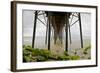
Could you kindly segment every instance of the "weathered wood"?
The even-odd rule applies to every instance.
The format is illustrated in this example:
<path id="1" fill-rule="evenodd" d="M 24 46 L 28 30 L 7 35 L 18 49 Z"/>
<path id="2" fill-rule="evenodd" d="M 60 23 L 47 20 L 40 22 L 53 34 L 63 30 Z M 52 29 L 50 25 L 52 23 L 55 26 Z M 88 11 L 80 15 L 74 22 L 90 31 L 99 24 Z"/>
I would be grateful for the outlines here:
<path id="1" fill-rule="evenodd" d="M 70 29 L 71 26 L 74 15 L 75 14 L 71 14 L 72 17 L 69 24 L 69 34 L 70 44 L 72 44 L 71 33 L 71 27 Z"/>
<path id="2" fill-rule="evenodd" d="M 82 31 L 81 19 L 80 12 L 79 15 L 79 22 L 80 32 L 80 36 L 81 44 L 81 48 L 83 48 L 83 42 Z"/>
<path id="3" fill-rule="evenodd" d="M 58 38 L 60 41 L 62 45 L 62 36 L 64 35 L 62 35 L 64 24 L 65 26 L 65 17 L 66 13 L 64 12 L 49 12 L 51 17 L 51 21 L 50 19 L 53 29 L 54 29 L 54 44 L 56 44 Z"/>
<path id="4" fill-rule="evenodd" d="M 50 51 L 50 41 L 51 31 L 51 27 L 52 26 L 54 30 L 54 43 L 56 44 L 57 39 L 59 39 L 62 45 L 62 38 L 63 34 L 62 36 L 63 30 L 64 26 L 65 28 L 65 22 L 66 24 L 66 31 L 65 29 L 66 33 L 66 41 L 67 47 L 66 45 L 66 50 L 67 52 L 68 44 L 68 29 L 69 25 L 68 27 L 69 22 L 69 18 L 71 14 L 70 12 L 49 12 L 47 11 L 45 12 L 47 17 L 48 19 L 49 17 L 48 21 L 49 19 L 49 23 L 48 27 L 49 25 L 48 30 L 48 48 Z M 50 22 L 51 24 L 51 26 L 50 27 Z M 69 29 L 69 31 L 70 31 L 70 30 Z M 70 36 L 71 36 L 71 35 L 70 34 Z"/>
<path id="5" fill-rule="evenodd" d="M 70 24 L 69 25 L 69 33 L 70 45 L 72 42 L 71 35 Z"/>
<path id="6" fill-rule="evenodd" d="M 48 13 L 48 50 L 50 50 L 50 43 L 51 31 L 50 20 L 50 15 Z"/>
<path id="7" fill-rule="evenodd" d="M 69 21 L 68 18 L 68 14 L 66 14 L 65 20 L 66 18 L 65 22 L 66 24 L 65 31 L 66 35 L 65 46 L 65 51 L 68 51 L 68 25 Z"/>
<path id="8" fill-rule="evenodd" d="M 48 34 L 48 17 L 47 20 L 46 31 L 45 43 L 46 44 L 47 44 L 47 40 Z"/>
<path id="9" fill-rule="evenodd" d="M 45 27 L 46 25 L 41 19 L 37 18 Z"/>
<path id="10" fill-rule="evenodd" d="M 34 43 L 35 45 L 34 41 L 35 43 L 35 39 L 36 27 L 37 19 L 38 15 L 37 11 L 35 11 L 35 15 L 34 22 L 33 33 L 32 44 L 32 48 L 34 48 Z"/>

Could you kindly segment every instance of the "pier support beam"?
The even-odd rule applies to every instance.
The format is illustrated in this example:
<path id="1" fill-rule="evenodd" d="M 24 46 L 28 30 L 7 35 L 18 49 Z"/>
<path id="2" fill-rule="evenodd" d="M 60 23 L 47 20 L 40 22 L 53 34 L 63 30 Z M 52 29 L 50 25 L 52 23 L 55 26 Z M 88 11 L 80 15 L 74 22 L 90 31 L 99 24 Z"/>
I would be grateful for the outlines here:
<path id="1" fill-rule="evenodd" d="M 65 21 L 66 26 L 65 27 L 65 31 L 66 37 L 65 40 L 66 38 L 65 43 L 65 51 L 68 51 L 68 26 L 69 22 L 68 17 L 68 13 L 65 17 L 66 20 Z"/>
<path id="2" fill-rule="evenodd" d="M 50 20 L 50 14 L 48 12 L 48 50 L 50 50 L 50 44 L 51 32 Z"/>
<path id="3" fill-rule="evenodd" d="M 81 46 L 82 49 L 83 47 L 83 42 L 82 31 L 81 19 L 80 12 L 78 16 L 79 18 L 79 22 L 80 34 Z"/>
<path id="4" fill-rule="evenodd" d="M 48 17 L 47 20 L 46 31 L 45 43 L 46 44 L 47 44 L 47 40 L 48 34 Z"/>
<path id="5" fill-rule="evenodd" d="M 34 48 L 35 36 L 36 30 L 36 26 L 38 14 L 36 10 L 35 12 L 35 16 L 34 20 L 33 33 L 32 44 L 32 48 Z"/>

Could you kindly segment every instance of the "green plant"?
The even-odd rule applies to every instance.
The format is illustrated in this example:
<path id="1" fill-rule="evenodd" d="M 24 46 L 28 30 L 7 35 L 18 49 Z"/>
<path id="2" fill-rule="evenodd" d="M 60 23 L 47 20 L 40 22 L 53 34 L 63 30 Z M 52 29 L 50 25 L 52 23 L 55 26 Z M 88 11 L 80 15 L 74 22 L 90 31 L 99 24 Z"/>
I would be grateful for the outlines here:
<path id="1" fill-rule="evenodd" d="M 57 60 L 58 58 L 58 56 L 54 54 L 50 53 L 52 54 L 49 54 L 48 58 L 50 59 Z"/>
<path id="2" fill-rule="evenodd" d="M 30 46 L 25 46 L 24 45 L 23 50 L 26 50 L 32 52 L 33 50 L 34 49 Z"/>
<path id="3" fill-rule="evenodd" d="M 84 54 L 88 54 L 88 52 L 87 51 L 83 51 Z"/>
<path id="4" fill-rule="evenodd" d="M 49 60 L 43 56 L 38 56 L 36 57 L 37 61 L 38 62 L 45 61 Z"/>
<path id="5" fill-rule="evenodd" d="M 63 56 L 58 56 L 58 60 L 70 60 L 70 57 L 69 56 L 61 55 Z"/>
<path id="6" fill-rule="evenodd" d="M 88 52 L 87 51 L 92 48 L 91 47 L 90 45 L 88 46 L 84 49 L 83 54 L 88 54 Z"/>
<path id="7" fill-rule="evenodd" d="M 69 56 L 68 52 L 64 51 L 64 55 Z"/>
<path id="8" fill-rule="evenodd" d="M 23 62 L 31 62 L 32 60 L 33 59 L 29 56 L 24 56 L 23 58 Z"/>
<path id="9" fill-rule="evenodd" d="M 33 48 L 31 46 L 27 46 L 23 45 L 23 62 L 39 62 L 53 60 L 76 60 L 80 59 L 79 56 L 74 55 L 76 56 L 71 56 L 68 54 L 69 53 L 65 51 L 64 54 L 63 54 L 60 56 L 50 51 L 45 49 Z"/>
<path id="10" fill-rule="evenodd" d="M 77 56 L 70 56 L 71 60 L 79 60 L 80 58 L 80 57 L 76 55 Z"/>
<path id="11" fill-rule="evenodd" d="M 91 49 L 91 46 L 90 45 L 88 46 L 84 49 L 84 51 L 88 51 L 86 50 Z"/>

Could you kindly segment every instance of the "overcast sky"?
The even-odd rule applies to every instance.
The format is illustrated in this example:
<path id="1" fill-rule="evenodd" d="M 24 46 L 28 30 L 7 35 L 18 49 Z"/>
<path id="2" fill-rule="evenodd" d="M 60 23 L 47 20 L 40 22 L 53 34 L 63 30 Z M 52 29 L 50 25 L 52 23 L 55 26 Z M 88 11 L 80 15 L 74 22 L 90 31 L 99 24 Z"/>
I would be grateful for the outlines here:
<path id="1" fill-rule="evenodd" d="M 23 37 L 32 37 L 33 26 L 34 20 L 34 11 L 32 10 L 23 10 Z M 91 14 L 87 13 L 81 13 L 82 26 L 83 36 L 86 37 L 90 38 L 91 32 Z M 37 33 L 36 31 L 36 36 L 45 36 L 46 27 L 39 21 L 37 23 L 37 29 L 36 27 L 37 31 L 36 29 Z M 74 37 L 78 35 L 79 35 L 79 26 L 78 22 L 71 27 L 72 37 Z M 42 19 L 40 20 L 43 20 L 43 16 L 42 16 L 38 18 Z M 73 20 L 74 22 L 76 18 L 74 18 Z"/>

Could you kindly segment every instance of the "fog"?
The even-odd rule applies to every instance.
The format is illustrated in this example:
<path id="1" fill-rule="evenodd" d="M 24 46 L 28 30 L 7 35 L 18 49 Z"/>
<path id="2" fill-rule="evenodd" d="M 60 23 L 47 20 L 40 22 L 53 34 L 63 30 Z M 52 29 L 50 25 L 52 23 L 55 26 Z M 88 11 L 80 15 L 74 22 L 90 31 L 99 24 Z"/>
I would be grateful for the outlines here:
<path id="1" fill-rule="evenodd" d="M 33 27 L 34 23 L 34 11 L 32 10 L 23 10 L 23 24 L 22 22 L 23 28 L 22 27 L 23 32 L 22 30 L 23 34 L 23 44 L 30 44 L 31 46 L 32 41 L 33 29 L 34 25 Z M 84 40 L 88 39 L 86 40 L 90 40 L 91 36 L 91 14 L 89 13 L 80 13 L 81 15 L 82 28 L 83 38 Z M 44 25 L 39 21 L 37 21 L 37 23 L 36 27 L 37 25 L 36 30 L 36 41 L 42 41 L 40 42 L 45 41 L 45 38 L 46 34 L 45 36 L 46 32 L 46 26 Z M 75 41 L 73 42 L 78 41 L 80 40 L 79 23 L 79 22 L 75 23 L 72 27 L 71 25 L 71 33 L 72 41 Z M 43 16 L 38 17 L 44 22 L 45 22 Z M 73 18 L 73 23 L 76 19 L 77 18 Z M 65 33 L 62 34 L 65 35 Z M 37 43 L 41 44 L 38 42 L 37 42 Z"/>

